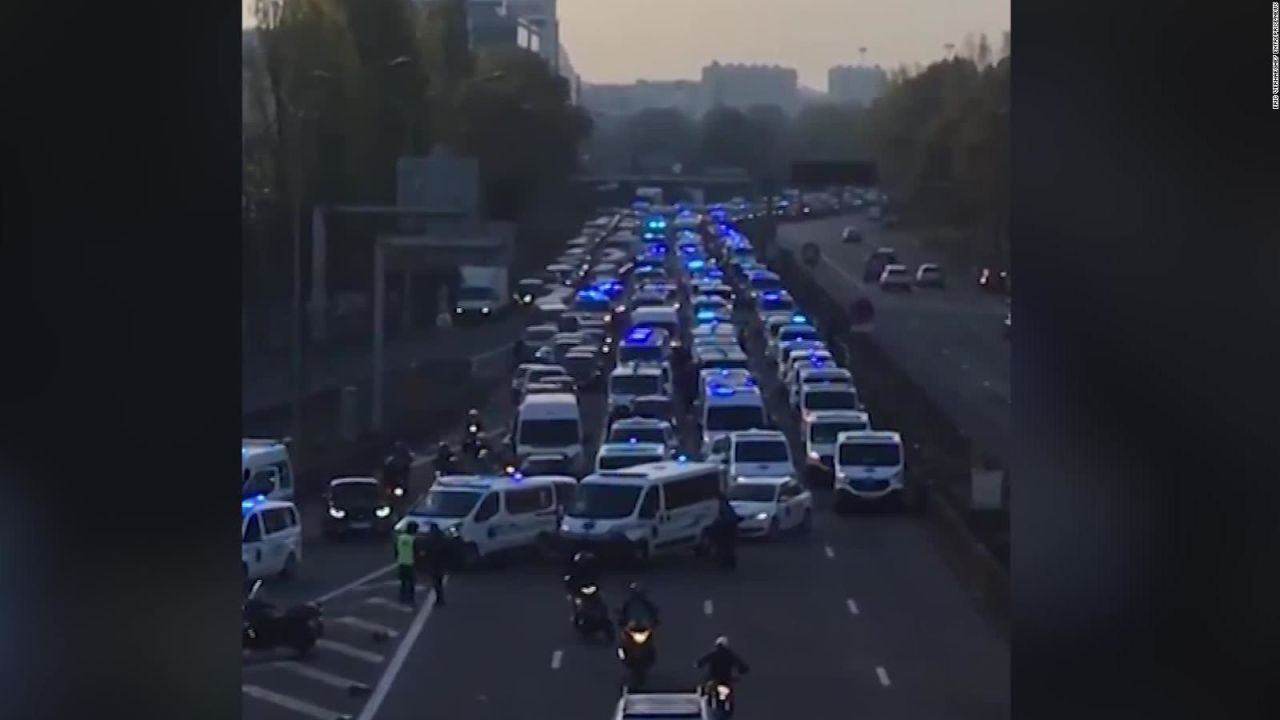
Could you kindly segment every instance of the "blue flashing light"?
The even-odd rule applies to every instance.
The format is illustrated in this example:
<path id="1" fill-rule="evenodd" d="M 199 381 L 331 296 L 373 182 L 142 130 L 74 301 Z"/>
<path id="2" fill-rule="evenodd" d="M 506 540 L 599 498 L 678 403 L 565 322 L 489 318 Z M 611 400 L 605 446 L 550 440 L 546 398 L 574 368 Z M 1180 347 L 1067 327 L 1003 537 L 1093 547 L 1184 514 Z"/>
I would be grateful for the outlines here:
<path id="1" fill-rule="evenodd" d="M 698 259 L 694 259 L 687 263 L 687 268 L 691 270 L 696 270 L 704 268 L 706 264 L 703 260 Z"/>
<path id="2" fill-rule="evenodd" d="M 761 298 L 765 300 L 779 300 L 781 296 L 778 291 L 766 291 L 761 294 Z"/>
<path id="3" fill-rule="evenodd" d="M 797 323 L 804 324 L 808 323 L 808 319 L 805 315 L 797 313 L 792 315 L 791 320 L 793 323 Z"/>
<path id="4" fill-rule="evenodd" d="M 726 397 L 731 396 L 735 393 L 732 387 L 724 385 L 713 385 L 709 388 L 712 394 L 719 397 Z"/>
<path id="5" fill-rule="evenodd" d="M 628 439 L 628 443 L 631 444 L 636 444 L 637 442 L 637 438 L 635 437 L 629 437 Z"/>
<path id="6" fill-rule="evenodd" d="M 257 505 L 265 501 L 267 496 L 259 494 L 254 497 L 242 500 L 241 504 L 242 512 L 246 512 L 252 510 Z"/>
<path id="7" fill-rule="evenodd" d="M 643 343 L 648 341 L 652 335 L 652 328 L 647 326 L 640 326 L 642 327 L 633 328 L 628 334 L 626 338 L 627 342 L 632 342 Z"/>
<path id="8" fill-rule="evenodd" d="M 679 454 L 676 459 L 678 463 L 686 463 L 688 460 L 687 456 L 683 454 Z"/>
<path id="9" fill-rule="evenodd" d="M 697 320 L 710 320 L 715 319 L 716 315 L 715 311 L 711 310 L 701 310 L 696 315 Z"/>

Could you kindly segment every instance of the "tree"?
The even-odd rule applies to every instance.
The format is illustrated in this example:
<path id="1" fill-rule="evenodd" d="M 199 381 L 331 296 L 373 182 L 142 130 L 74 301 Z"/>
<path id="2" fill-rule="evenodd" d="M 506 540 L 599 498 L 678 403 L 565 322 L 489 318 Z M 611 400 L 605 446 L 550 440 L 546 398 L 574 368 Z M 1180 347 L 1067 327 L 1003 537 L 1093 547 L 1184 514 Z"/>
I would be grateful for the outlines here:
<path id="1" fill-rule="evenodd" d="M 659 158 L 669 165 L 677 163 L 688 165 L 696 158 L 698 141 L 697 130 L 692 120 L 682 112 L 673 108 L 647 108 L 629 117 L 626 124 L 626 143 L 634 166 L 637 161 L 647 158 Z"/>
<path id="2" fill-rule="evenodd" d="M 750 173 L 758 168 L 760 159 L 755 154 L 752 143 L 755 139 L 754 128 L 745 114 L 739 109 L 727 106 L 717 106 L 707 111 L 700 120 L 699 156 L 702 167 L 739 167 Z"/>
<path id="3" fill-rule="evenodd" d="M 470 49 L 467 8 L 464 0 L 443 0 L 429 4 L 420 21 L 419 46 L 430 81 L 430 101 L 434 109 L 431 120 L 431 135 L 440 143 L 455 147 L 462 143 L 463 128 L 460 122 L 459 105 L 466 86 L 474 74 L 476 61 Z"/>

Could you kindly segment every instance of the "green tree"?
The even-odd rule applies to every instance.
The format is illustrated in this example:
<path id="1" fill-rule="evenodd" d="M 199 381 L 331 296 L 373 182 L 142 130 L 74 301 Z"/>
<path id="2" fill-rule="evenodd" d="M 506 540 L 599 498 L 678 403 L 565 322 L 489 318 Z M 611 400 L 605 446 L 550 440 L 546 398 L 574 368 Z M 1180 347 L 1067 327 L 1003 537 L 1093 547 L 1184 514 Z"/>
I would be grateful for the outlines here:
<path id="1" fill-rule="evenodd" d="M 690 164 L 696 157 L 698 141 L 697 129 L 692 120 L 682 112 L 673 108 L 647 108 L 630 116 L 627 121 L 627 144 L 633 160 L 655 156 L 667 159 L 672 163 Z"/>

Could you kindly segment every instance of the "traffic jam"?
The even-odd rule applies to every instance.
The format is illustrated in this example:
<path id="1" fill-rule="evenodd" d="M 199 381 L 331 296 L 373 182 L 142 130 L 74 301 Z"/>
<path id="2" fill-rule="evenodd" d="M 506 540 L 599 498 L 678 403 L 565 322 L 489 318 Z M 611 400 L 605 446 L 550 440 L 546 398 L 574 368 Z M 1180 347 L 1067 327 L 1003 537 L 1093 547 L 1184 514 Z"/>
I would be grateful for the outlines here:
<path id="1" fill-rule="evenodd" d="M 584 638 L 602 637 L 612 643 L 624 683 L 616 717 L 628 717 L 625 707 L 640 707 L 655 657 L 656 612 L 647 615 L 643 595 L 617 618 L 601 597 L 598 575 L 614 567 L 661 569 L 663 555 L 688 555 L 719 569 L 735 569 L 738 550 L 812 532 L 815 514 L 911 503 L 901 434 L 875 424 L 844 361 L 848 349 L 831 345 L 735 223 L 753 211 L 745 202 L 706 206 L 639 201 L 630 208 L 589 222 L 535 283 L 522 281 L 519 302 L 531 320 L 515 343 L 510 387 L 497 388 L 499 417 L 468 416 L 456 446 L 443 442 L 430 458 L 402 448 L 406 472 L 396 477 L 339 477 L 329 483 L 319 521 L 324 542 L 339 543 L 354 533 L 394 538 L 413 533 L 446 547 L 450 572 L 507 568 L 512 562 L 549 564 L 562 573 L 572 625 Z M 263 586 L 296 576 L 303 563 L 303 515 L 294 501 L 294 478 L 286 444 L 275 440 L 243 440 L 242 567 L 246 588 L 243 643 L 247 659 L 244 685 L 245 717 L 357 717 L 361 712 L 423 615 L 388 592 L 405 582 L 378 571 L 317 601 L 277 606 L 264 598 Z M 734 674 L 711 677 L 687 697 L 667 693 L 651 702 L 691 703 L 700 718 L 732 715 Z M 421 602 L 433 592 L 429 573 L 409 581 Z M 430 464 L 430 479 L 417 491 L 408 476 Z"/>

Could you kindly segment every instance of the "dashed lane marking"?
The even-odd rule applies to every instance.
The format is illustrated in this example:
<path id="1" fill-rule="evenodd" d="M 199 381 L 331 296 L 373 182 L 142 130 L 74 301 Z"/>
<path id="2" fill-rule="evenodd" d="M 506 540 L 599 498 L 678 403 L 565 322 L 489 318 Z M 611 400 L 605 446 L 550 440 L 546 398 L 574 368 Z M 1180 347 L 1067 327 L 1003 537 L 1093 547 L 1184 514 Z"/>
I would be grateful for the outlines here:
<path id="1" fill-rule="evenodd" d="M 367 691 L 368 686 L 363 683 L 320 670 L 294 661 L 283 661 L 275 663 L 275 666 L 293 673 L 346 691 L 361 690 Z"/>
<path id="2" fill-rule="evenodd" d="M 850 597 L 847 601 L 847 606 L 851 614 L 856 616 L 860 614 L 859 609 L 855 601 Z"/>
<path id="3" fill-rule="evenodd" d="M 242 685 L 242 693 L 249 696 L 293 711 L 297 713 L 321 720 L 337 720 L 341 718 L 349 718 L 350 716 L 286 695 L 278 693 L 253 685 Z"/>
<path id="4" fill-rule="evenodd" d="M 412 614 L 415 610 L 411 607 L 381 596 L 373 596 L 365 599 L 363 603 L 383 607 L 407 614 Z"/>
<path id="5" fill-rule="evenodd" d="M 559 669 L 563 658 L 563 651 L 558 649 L 553 652 L 551 659 L 551 668 L 555 670 Z"/>
<path id="6" fill-rule="evenodd" d="M 882 686 L 886 687 L 890 687 L 891 683 L 887 672 L 883 666 L 877 666 L 876 671 L 877 675 Z"/>
<path id="7" fill-rule="evenodd" d="M 372 572 L 371 572 L 360 578 L 318 597 L 313 600 L 317 603 L 324 603 L 336 597 L 366 584 L 373 579 L 389 572 L 395 568 L 395 564 L 393 563 Z"/>
<path id="8" fill-rule="evenodd" d="M 404 664 L 410 650 L 421 633 L 435 605 L 435 593 L 433 589 L 424 599 L 422 608 L 414 619 L 405 636 L 398 646 L 386 670 L 380 678 L 369 699 L 360 713 L 358 720 L 372 720 L 375 716 Z M 446 587 L 449 580 L 446 576 L 444 582 Z"/>
<path id="9" fill-rule="evenodd" d="M 385 634 L 387 637 L 394 638 L 399 636 L 400 632 L 388 626 L 351 616 L 343 616 L 332 620 L 336 623 L 339 623 L 374 633 L 378 633 Z"/>
<path id="10" fill-rule="evenodd" d="M 834 549 L 829 545 L 825 545 L 824 550 L 825 554 L 828 559 L 835 559 L 835 554 Z"/>
<path id="11" fill-rule="evenodd" d="M 317 647 L 356 659 L 375 664 L 380 664 L 385 660 L 385 656 L 381 654 L 369 651 L 344 643 L 324 638 L 317 639 Z"/>
<path id="12" fill-rule="evenodd" d="M 713 614 L 713 604 L 712 600 L 708 599 L 704 601 L 703 606 L 704 614 L 709 616 Z"/>

